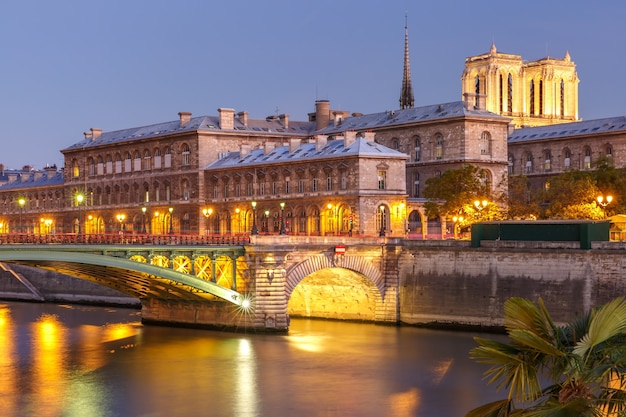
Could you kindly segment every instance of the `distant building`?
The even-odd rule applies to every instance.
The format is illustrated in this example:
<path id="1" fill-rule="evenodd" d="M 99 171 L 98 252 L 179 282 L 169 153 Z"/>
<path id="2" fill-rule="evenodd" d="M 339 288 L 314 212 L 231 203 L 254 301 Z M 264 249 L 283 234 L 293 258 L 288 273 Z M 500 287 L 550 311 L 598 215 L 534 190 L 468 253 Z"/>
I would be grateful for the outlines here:
<path id="1" fill-rule="evenodd" d="M 490 51 L 485 54 L 468 57 L 465 61 L 465 68 L 462 75 L 462 94 L 473 94 L 477 100 L 485 100 L 484 108 L 490 112 L 509 117 L 516 128 L 538 126 L 578 121 L 578 77 L 575 65 L 568 52 L 563 59 L 548 57 L 535 61 L 523 61 L 521 56 L 498 52 L 494 43 Z"/>

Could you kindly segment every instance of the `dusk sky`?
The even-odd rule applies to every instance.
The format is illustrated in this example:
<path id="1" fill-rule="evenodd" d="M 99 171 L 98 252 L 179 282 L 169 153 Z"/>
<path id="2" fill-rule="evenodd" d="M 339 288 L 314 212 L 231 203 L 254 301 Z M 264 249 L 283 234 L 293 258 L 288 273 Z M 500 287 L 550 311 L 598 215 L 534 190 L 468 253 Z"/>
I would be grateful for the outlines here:
<path id="1" fill-rule="evenodd" d="M 626 115 L 626 27 L 626 1 L 514 1 L 322 0 L 312 1 L 282 0 L 196 1 L 179 0 L 35 1 L 5 1 L 0 4 L 0 162 L 11 169 L 29 165 L 42 169 L 46 164 L 64 165 L 60 150 L 83 139 L 83 133 L 93 127 L 109 131 L 175 120 L 179 111 L 191 111 L 193 116 L 216 115 L 220 106 L 248 112 L 251 119 L 286 113 L 294 120 L 306 120 L 317 99 L 330 99 L 331 108 L 366 113 L 397 109 L 403 70 L 405 13 L 408 17 L 412 82 L 417 106 L 461 100 L 461 78 L 465 57 L 488 52 L 493 40 L 499 52 L 517 54 L 530 61 L 549 56 L 561 59 L 568 50 L 579 74 L 579 116 L 585 120 Z"/>

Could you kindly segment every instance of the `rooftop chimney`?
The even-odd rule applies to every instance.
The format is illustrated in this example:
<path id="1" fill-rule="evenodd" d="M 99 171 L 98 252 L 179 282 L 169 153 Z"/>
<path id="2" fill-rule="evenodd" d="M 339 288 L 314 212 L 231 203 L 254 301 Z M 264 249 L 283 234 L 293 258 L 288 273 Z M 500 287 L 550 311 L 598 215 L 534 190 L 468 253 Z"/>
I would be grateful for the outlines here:
<path id="1" fill-rule="evenodd" d="M 290 138 L 289 143 L 289 153 L 292 153 L 296 151 L 301 144 L 301 139 L 297 138 Z"/>
<path id="2" fill-rule="evenodd" d="M 315 145 L 316 150 L 318 151 L 323 148 L 327 144 L 327 140 L 328 136 L 326 135 L 316 135 Z"/>
<path id="3" fill-rule="evenodd" d="M 91 128 L 91 136 L 92 140 L 96 140 L 100 137 L 102 133 L 102 129 L 100 128 Z"/>
<path id="4" fill-rule="evenodd" d="M 330 121 L 330 102 L 327 100 L 318 100 L 315 102 L 316 110 L 315 115 L 316 127 L 316 131 L 327 127 Z"/>
<path id="5" fill-rule="evenodd" d="M 251 150 L 251 148 L 250 144 L 246 142 L 242 142 L 240 145 L 240 158 L 242 158 L 249 154 Z"/>
<path id="6" fill-rule="evenodd" d="M 356 132 L 354 131 L 346 131 L 344 135 L 344 148 L 348 148 L 351 145 L 356 141 Z"/>
<path id="7" fill-rule="evenodd" d="M 220 122 L 220 129 L 225 130 L 234 130 L 234 117 L 235 113 L 234 109 L 226 108 L 218 108 Z"/>
<path id="8" fill-rule="evenodd" d="M 369 142 L 374 142 L 375 138 L 375 133 L 371 131 L 366 131 L 364 134 L 364 138 Z"/>
<path id="9" fill-rule="evenodd" d="M 191 119 L 191 117 L 192 113 L 188 112 L 179 112 L 178 115 L 179 115 L 180 125 L 181 128 L 185 126 Z"/>
<path id="10" fill-rule="evenodd" d="M 281 114 L 283 115 L 279 115 L 279 120 L 287 130 L 289 127 L 289 115 L 287 114 Z"/>
<path id="11" fill-rule="evenodd" d="M 247 111 L 243 111 L 238 113 L 237 114 L 242 124 L 247 127 L 248 125 L 248 113 Z"/>
<path id="12" fill-rule="evenodd" d="M 264 144 L 264 155 L 268 155 L 270 153 L 275 149 L 275 145 L 273 142 L 267 141 Z"/>

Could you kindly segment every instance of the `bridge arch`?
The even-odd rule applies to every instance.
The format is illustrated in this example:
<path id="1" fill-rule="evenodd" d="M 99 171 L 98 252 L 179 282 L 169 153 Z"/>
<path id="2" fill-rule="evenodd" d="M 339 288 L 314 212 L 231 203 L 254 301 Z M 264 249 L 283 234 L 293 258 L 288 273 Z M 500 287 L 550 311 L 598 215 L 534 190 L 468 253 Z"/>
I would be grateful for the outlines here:
<path id="1" fill-rule="evenodd" d="M 352 256 L 348 255 L 342 256 L 314 255 L 299 263 L 293 266 L 286 271 L 286 284 L 285 292 L 288 299 L 297 285 L 306 277 L 318 271 L 328 268 L 343 268 L 351 270 L 360 274 L 367 278 L 377 287 L 381 297 L 384 298 L 385 294 L 385 284 L 383 276 L 376 266 L 375 266 L 365 258 L 361 256 Z"/>
<path id="2" fill-rule="evenodd" d="M 19 250 L 10 250 L 0 251 L 0 262 L 13 262 L 45 269 L 53 270 L 72 276 L 110 286 L 130 295 L 140 298 L 144 292 L 180 294 L 187 293 L 194 298 L 203 293 L 213 295 L 236 305 L 241 305 L 244 299 L 238 292 L 206 280 L 174 270 L 143 262 L 117 257 L 81 252 L 55 251 L 20 248 Z M 123 282 L 125 274 L 129 276 L 131 283 L 141 275 L 144 279 L 142 283 L 136 283 L 143 290 L 135 290 L 127 283 Z M 108 281 L 89 278 L 90 273 L 95 271 L 107 276 Z M 155 289 L 143 289 L 146 282 L 154 284 Z M 167 282 L 180 286 L 175 288 Z"/>

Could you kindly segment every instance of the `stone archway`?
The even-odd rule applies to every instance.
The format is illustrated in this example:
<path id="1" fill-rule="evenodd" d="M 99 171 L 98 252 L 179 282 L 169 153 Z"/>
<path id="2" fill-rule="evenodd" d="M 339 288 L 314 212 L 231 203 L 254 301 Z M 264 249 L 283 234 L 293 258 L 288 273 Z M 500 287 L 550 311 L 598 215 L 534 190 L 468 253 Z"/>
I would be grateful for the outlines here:
<path id="1" fill-rule="evenodd" d="M 309 258 L 286 271 L 286 281 L 287 311 L 291 316 L 325 318 L 347 320 L 354 320 L 375 321 L 377 317 L 377 311 L 382 304 L 385 293 L 385 285 L 383 277 L 376 267 L 362 257 L 356 256 L 339 256 L 317 255 Z"/>

